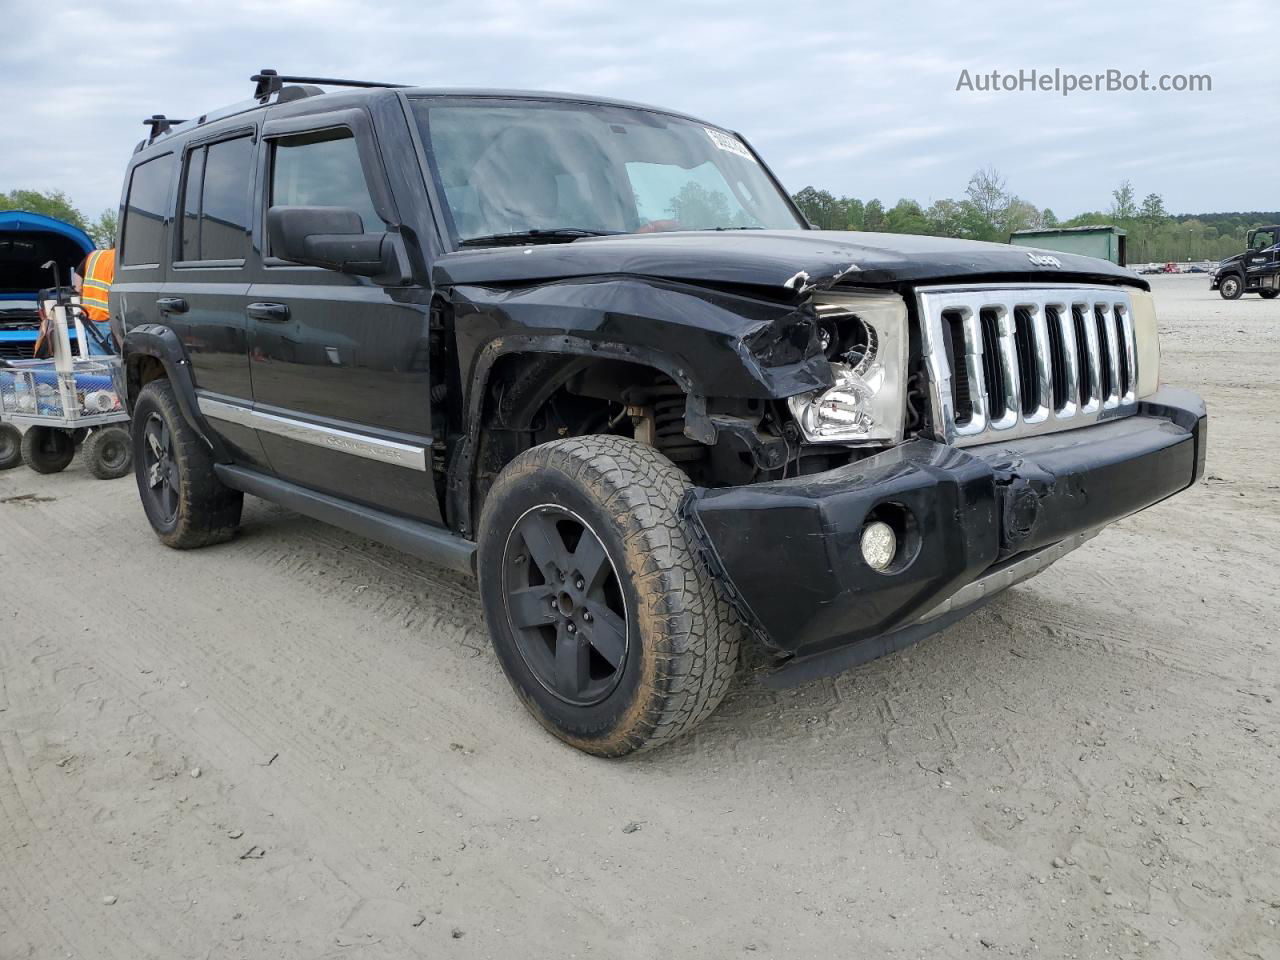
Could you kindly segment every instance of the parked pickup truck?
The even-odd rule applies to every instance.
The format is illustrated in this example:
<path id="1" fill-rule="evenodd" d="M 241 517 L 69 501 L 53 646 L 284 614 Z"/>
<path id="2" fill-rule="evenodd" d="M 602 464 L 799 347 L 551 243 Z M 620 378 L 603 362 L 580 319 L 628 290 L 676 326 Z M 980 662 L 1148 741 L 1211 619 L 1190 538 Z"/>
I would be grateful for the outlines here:
<path id="1" fill-rule="evenodd" d="M 727 692 L 744 641 L 762 644 L 778 663 L 768 682 L 787 683 L 844 669 L 945 627 L 1001 590 L 1040 571 L 1112 522 L 1187 489 L 1205 469 L 1206 408 L 1193 393 L 1160 387 L 1156 312 L 1146 282 L 1110 262 L 1047 251 L 946 239 L 812 230 L 759 155 L 738 133 L 672 111 L 588 97 L 540 93 L 414 89 L 260 73 L 253 101 L 179 125 L 158 117 L 127 168 L 112 311 L 123 322 L 138 485 L 145 514 L 163 543 L 189 549 L 232 537 L 246 492 L 474 575 L 498 659 L 529 711 L 556 736 L 587 752 L 612 757 L 667 741 L 703 720 Z"/>

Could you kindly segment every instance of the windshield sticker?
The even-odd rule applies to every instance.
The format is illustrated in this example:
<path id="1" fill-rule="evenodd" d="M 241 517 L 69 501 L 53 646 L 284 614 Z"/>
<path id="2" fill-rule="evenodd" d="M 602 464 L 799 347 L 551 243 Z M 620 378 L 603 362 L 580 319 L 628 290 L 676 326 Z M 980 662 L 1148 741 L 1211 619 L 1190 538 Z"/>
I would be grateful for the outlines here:
<path id="1" fill-rule="evenodd" d="M 708 128 L 704 129 L 711 141 L 720 149 L 754 162 L 755 158 L 742 142 L 732 136 L 721 131 Z"/>

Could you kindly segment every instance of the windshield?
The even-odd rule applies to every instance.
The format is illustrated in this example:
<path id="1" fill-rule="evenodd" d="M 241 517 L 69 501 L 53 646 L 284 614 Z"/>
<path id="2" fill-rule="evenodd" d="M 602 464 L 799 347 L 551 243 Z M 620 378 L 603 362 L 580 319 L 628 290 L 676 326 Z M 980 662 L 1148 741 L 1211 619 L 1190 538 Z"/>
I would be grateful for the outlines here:
<path id="1" fill-rule="evenodd" d="M 416 99 L 413 106 L 433 173 L 459 243 L 501 242 L 504 236 L 536 239 L 536 234 L 559 231 L 561 241 L 584 235 L 720 229 L 797 229 L 802 226 L 784 196 L 741 141 L 724 131 L 687 120 L 640 109 L 600 105 L 527 100 Z"/>

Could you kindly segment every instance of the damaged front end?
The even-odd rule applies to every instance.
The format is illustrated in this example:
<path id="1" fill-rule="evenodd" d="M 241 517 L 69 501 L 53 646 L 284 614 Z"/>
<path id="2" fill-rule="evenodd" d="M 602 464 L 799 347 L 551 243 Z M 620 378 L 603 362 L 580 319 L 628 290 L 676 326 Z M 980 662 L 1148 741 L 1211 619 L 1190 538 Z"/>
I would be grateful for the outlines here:
<path id="1" fill-rule="evenodd" d="M 1080 430 L 964 449 L 927 439 L 916 439 L 825 473 L 741 487 L 694 490 L 685 506 L 713 566 L 749 624 L 771 648 L 789 658 L 776 678 L 781 683 L 839 671 L 920 638 L 962 616 L 992 593 L 1040 569 L 1104 525 L 1152 505 L 1188 487 L 1203 474 L 1207 424 L 1203 402 L 1193 393 L 1165 388 L 1139 404 L 1136 415 Z M 873 523 L 887 524 L 894 532 L 895 553 L 886 569 L 872 569 L 859 550 L 864 531 Z"/>

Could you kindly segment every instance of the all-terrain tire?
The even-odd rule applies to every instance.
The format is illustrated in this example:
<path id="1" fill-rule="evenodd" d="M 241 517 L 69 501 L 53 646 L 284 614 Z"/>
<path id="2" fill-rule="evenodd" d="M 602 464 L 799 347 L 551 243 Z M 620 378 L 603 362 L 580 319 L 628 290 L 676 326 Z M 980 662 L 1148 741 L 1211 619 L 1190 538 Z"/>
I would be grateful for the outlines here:
<path id="1" fill-rule="evenodd" d="M 691 484 L 684 474 L 653 448 L 619 436 L 589 436 L 555 441 L 525 451 L 504 468 L 487 495 L 480 522 L 478 568 L 481 599 L 497 655 L 518 696 L 541 724 L 561 740 L 592 755 L 618 757 L 668 742 L 705 720 L 725 696 L 737 667 L 743 627 L 702 560 L 694 535 L 679 508 Z M 538 510 L 566 517 L 568 526 L 585 526 L 605 549 L 625 605 L 626 651 L 614 688 L 599 702 L 584 705 L 567 702 L 540 678 L 508 608 L 509 565 L 530 564 L 532 559 L 509 549 L 524 519 Z"/>
<path id="2" fill-rule="evenodd" d="M 1226 300 L 1238 300 L 1244 294 L 1244 283 L 1237 275 L 1229 275 L 1220 280 L 1219 285 L 1219 292 L 1221 297 Z"/>
<path id="3" fill-rule="evenodd" d="M 176 549 L 192 549 L 226 541 L 233 536 L 240 522 L 244 495 L 225 486 L 216 478 L 210 449 L 185 420 L 168 379 L 157 379 L 147 384 L 138 396 L 131 425 L 133 466 L 144 510 L 160 541 Z"/>
<path id="4" fill-rule="evenodd" d="M 11 424 L 0 424 L 0 470 L 7 470 L 19 466 L 22 462 L 22 434 L 20 430 Z"/>
<path id="5" fill-rule="evenodd" d="M 21 447 L 22 459 L 31 470 L 43 474 L 53 474 L 65 470 L 74 457 L 76 449 L 71 434 L 62 429 L 44 426 L 35 426 L 28 429 L 22 438 Z"/>
<path id="6" fill-rule="evenodd" d="M 92 476 L 103 480 L 120 478 L 129 473 L 132 465 L 132 443 L 129 431 L 122 426 L 107 426 L 92 430 L 84 442 L 81 455 L 86 459 Z"/>

